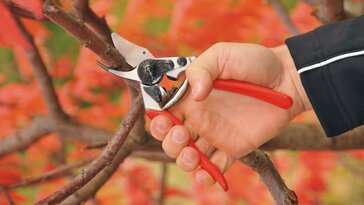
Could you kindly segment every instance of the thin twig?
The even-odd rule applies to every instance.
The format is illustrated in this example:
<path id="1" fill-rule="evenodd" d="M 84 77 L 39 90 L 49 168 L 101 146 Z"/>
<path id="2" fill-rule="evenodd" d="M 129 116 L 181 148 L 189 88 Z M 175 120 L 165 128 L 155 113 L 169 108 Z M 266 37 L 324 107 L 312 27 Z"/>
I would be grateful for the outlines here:
<path id="1" fill-rule="evenodd" d="M 60 134 L 64 138 L 69 138 L 78 140 L 83 142 L 90 146 L 101 144 L 106 144 L 108 137 L 112 135 L 112 133 L 105 131 L 105 130 L 88 125 L 76 122 L 75 121 L 61 122 L 56 121 L 49 117 L 37 117 L 27 126 L 22 128 L 15 133 L 10 135 L 6 137 L 0 141 L 0 157 L 2 157 L 13 152 L 24 150 L 38 140 L 50 133 L 56 133 Z"/>
<path id="2" fill-rule="evenodd" d="M 2 0 L 10 9 L 12 13 L 20 17 L 22 17 L 30 19 L 34 19 L 38 20 L 47 21 L 48 19 L 44 17 L 40 19 L 35 17 L 34 13 L 26 8 L 20 5 L 9 0 Z"/>
<path id="3" fill-rule="evenodd" d="M 32 37 L 21 22 L 15 17 L 17 21 L 18 25 L 27 41 L 33 46 L 33 50 L 26 50 L 27 57 L 28 57 L 32 65 L 32 70 L 39 85 L 41 93 L 43 97 L 50 116 L 60 121 L 69 119 L 68 118 L 61 106 L 57 97 L 55 89 L 52 80 L 51 76 L 50 76 L 44 63 L 34 42 Z"/>
<path id="4" fill-rule="evenodd" d="M 6 155 L 15 151 L 19 151 L 24 149 L 41 138 L 42 137 L 51 132 L 49 128 L 52 126 L 54 121 L 46 117 L 38 117 L 34 119 L 33 119 L 32 123 L 26 127 L 24 127 L 16 132 L 16 133 L 8 136 L 0 141 L 0 157 L 2 157 Z"/>
<path id="5" fill-rule="evenodd" d="M 125 158 L 129 156 L 131 152 L 139 146 L 134 139 L 134 135 L 130 135 L 119 151 L 110 165 L 106 167 L 99 173 L 90 181 L 76 192 L 74 193 L 62 202 L 61 205 L 77 205 L 82 203 L 95 196 L 97 192 L 109 179 L 116 170 L 118 170 L 119 165 L 123 162 Z"/>
<path id="6" fill-rule="evenodd" d="M 18 183 L 8 186 L 7 189 L 14 189 L 26 186 L 34 185 L 35 184 L 44 182 L 48 180 L 58 178 L 56 177 L 64 176 L 64 174 L 75 168 L 85 165 L 94 160 L 94 158 L 91 158 L 87 159 L 81 160 L 75 163 L 62 166 L 58 167 L 58 168 L 48 172 L 42 175 L 32 178 L 26 179 Z"/>
<path id="7" fill-rule="evenodd" d="M 3 193 L 9 204 L 10 205 L 15 205 L 14 201 L 13 200 L 8 192 L 5 188 L 4 186 L 0 185 L 0 193 Z"/>
<path id="8" fill-rule="evenodd" d="M 163 205 L 164 203 L 164 199 L 165 199 L 164 195 L 165 195 L 166 186 L 167 170 L 168 172 L 167 168 L 167 164 L 164 162 L 162 162 L 161 165 L 161 170 L 160 187 L 159 194 L 157 200 L 157 204 L 159 205 Z"/>
<path id="9" fill-rule="evenodd" d="M 245 156 L 239 160 L 250 167 L 259 174 L 261 179 L 268 189 L 275 201 L 279 205 L 294 205 L 298 204 L 298 200 L 296 195 L 293 191 L 288 188 L 281 177 L 267 154 L 259 150 L 256 150 Z"/>
<path id="10" fill-rule="evenodd" d="M 57 191 L 53 193 L 47 197 L 37 202 L 36 204 L 50 204 L 59 203 L 82 187 L 98 174 L 103 168 L 111 163 L 121 147 L 125 141 L 128 135 L 132 128 L 132 126 L 135 122 L 139 114 L 143 104 L 141 94 L 135 100 L 125 117 L 123 119 L 118 129 L 114 135 L 111 139 L 108 145 L 98 157 L 78 175 L 68 184 Z"/>
<path id="11" fill-rule="evenodd" d="M 148 148 L 147 146 L 143 146 L 143 149 L 139 150 L 136 150 L 132 152 L 131 156 L 134 157 L 142 158 L 150 161 L 167 162 L 175 162 L 175 159 L 171 158 L 165 154 L 165 153 L 160 146 L 159 149 L 160 150 L 148 150 Z"/>
<path id="12" fill-rule="evenodd" d="M 293 35 L 298 35 L 299 33 L 298 29 L 297 28 L 293 23 L 288 13 L 282 4 L 280 0 L 269 0 L 270 3 L 280 18 L 281 20 L 285 25 L 288 29 L 292 36 Z"/>

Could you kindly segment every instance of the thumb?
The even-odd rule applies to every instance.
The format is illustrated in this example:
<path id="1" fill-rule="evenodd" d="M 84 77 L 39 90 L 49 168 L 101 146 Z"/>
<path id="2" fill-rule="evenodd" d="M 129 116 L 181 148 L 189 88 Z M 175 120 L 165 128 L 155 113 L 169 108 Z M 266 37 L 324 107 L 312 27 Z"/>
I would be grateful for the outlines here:
<path id="1" fill-rule="evenodd" d="M 219 58 L 218 53 L 219 55 L 219 49 L 222 49 L 219 43 L 212 46 L 195 59 L 186 69 L 186 76 L 191 86 L 192 90 L 192 96 L 195 101 L 201 101 L 205 99 L 212 90 L 213 82 L 219 76 L 221 68 L 219 68 L 219 64 L 218 62 Z"/>

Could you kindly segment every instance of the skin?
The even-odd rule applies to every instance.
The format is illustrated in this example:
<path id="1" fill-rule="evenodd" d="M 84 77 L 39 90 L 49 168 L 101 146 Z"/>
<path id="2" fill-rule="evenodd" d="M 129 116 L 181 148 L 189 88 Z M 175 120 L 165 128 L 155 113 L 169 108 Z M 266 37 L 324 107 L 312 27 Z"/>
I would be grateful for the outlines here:
<path id="1" fill-rule="evenodd" d="M 187 146 L 190 136 L 194 139 L 198 148 L 208 156 L 213 163 L 217 165 L 222 172 L 226 172 L 234 161 L 254 150 L 275 136 L 297 115 L 312 108 L 303 88 L 287 46 L 283 45 L 275 48 L 268 48 L 253 44 L 231 43 L 217 43 L 200 55 L 186 70 L 186 74 L 192 88 L 183 101 L 169 110 L 176 116 L 184 121 L 184 126 L 174 126 L 171 120 L 164 116 L 155 117 L 151 122 L 150 129 L 153 136 L 158 140 L 162 141 L 162 146 L 167 155 L 176 159 L 177 165 L 186 172 L 196 170 L 195 177 L 200 184 L 211 185 L 216 183 L 206 171 L 199 168 L 199 156 L 196 150 Z M 294 103 L 290 109 L 285 110 L 251 97 L 219 90 L 212 90 L 212 82 L 216 79 L 230 79 L 248 82 L 264 86 L 286 94 L 292 97 Z"/>

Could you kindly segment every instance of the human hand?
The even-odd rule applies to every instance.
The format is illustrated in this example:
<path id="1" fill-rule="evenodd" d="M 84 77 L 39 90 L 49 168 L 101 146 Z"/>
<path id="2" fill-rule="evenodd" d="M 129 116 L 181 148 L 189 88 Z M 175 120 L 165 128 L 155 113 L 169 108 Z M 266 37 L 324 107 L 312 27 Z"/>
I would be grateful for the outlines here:
<path id="1" fill-rule="evenodd" d="M 176 116 L 184 122 L 184 126 L 174 126 L 171 120 L 165 116 L 158 116 L 153 119 L 150 126 L 151 133 L 157 139 L 163 141 L 162 146 L 168 156 L 175 158 L 178 166 L 186 171 L 196 170 L 199 164 L 199 156 L 196 150 L 187 146 L 189 137 L 193 138 L 197 147 L 209 157 L 211 161 L 219 167 L 220 171 L 225 172 L 234 161 L 254 150 L 275 136 L 298 114 L 310 108 L 309 102 L 300 81 L 287 47 L 283 46 L 271 49 L 252 44 L 230 43 L 218 43 L 207 50 L 196 59 L 185 71 L 193 92 L 188 93 L 183 101 L 169 110 Z M 292 97 L 294 104 L 290 109 L 286 110 L 281 109 L 260 100 L 239 94 L 216 90 L 211 90 L 213 81 L 217 79 L 230 79 L 252 83 L 276 90 Z M 196 171 L 196 181 L 206 185 L 214 184 L 214 179 L 204 170 L 200 169 Z"/>

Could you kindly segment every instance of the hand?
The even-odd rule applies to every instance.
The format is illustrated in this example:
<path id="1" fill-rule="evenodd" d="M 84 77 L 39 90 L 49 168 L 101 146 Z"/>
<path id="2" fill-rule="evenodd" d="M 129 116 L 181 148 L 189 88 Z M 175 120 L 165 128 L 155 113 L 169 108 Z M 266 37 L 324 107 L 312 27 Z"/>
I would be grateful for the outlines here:
<path id="1" fill-rule="evenodd" d="M 178 166 L 187 172 L 198 168 L 199 156 L 196 150 L 187 146 L 189 137 L 193 138 L 197 147 L 209 157 L 211 161 L 219 167 L 222 172 L 226 171 L 232 164 L 236 160 L 254 150 L 275 136 L 298 114 L 310 108 L 309 102 L 300 81 L 287 47 L 283 46 L 271 49 L 258 45 L 234 43 L 218 43 L 207 50 L 196 59 L 187 69 L 186 74 L 193 91 L 189 92 L 180 104 L 173 106 L 170 110 L 173 114 L 184 121 L 184 126 L 173 126 L 171 120 L 164 116 L 155 117 L 150 126 L 151 133 L 157 139 L 163 141 L 162 146 L 168 156 L 175 158 Z M 286 94 L 292 97 L 294 104 L 288 111 L 259 100 L 239 94 L 216 90 L 212 90 L 212 82 L 216 79 L 230 79 L 248 82 L 264 86 Z M 198 169 L 195 176 L 198 182 L 208 185 L 214 184 L 212 177 L 204 170 Z"/>

